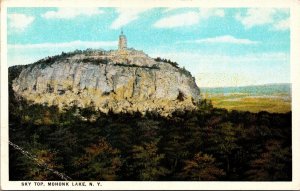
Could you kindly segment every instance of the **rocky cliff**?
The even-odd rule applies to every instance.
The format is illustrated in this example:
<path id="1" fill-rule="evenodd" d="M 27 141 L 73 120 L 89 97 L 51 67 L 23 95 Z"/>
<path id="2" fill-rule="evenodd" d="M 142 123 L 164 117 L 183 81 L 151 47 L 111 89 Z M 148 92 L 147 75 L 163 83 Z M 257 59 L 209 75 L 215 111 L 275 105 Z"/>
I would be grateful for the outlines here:
<path id="1" fill-rule="evenodd" d="M 194 79 L 189 72 L 171 63 L 157 61 L 140 51 L 129 49 L 125 51 L 109 51 L 97 50 L 77 51 L 69 53 L 63 53 L 58 56 L 50 57 L 40 60 L 35 63 L 26 66 L 13 81 L 12 86 L 15 94 L 35 103 L 53 105 L 57 105 L 61 108 L 75 104 L 81 107 L 94 106 L 99 110 L 106 112 L 110 109 L 116 112 L 122 112 L 154 110 L 166 115 L 176 109 L 195 109 L 195 103 L 200 99 L 199 89 L 196 84 Z"/>

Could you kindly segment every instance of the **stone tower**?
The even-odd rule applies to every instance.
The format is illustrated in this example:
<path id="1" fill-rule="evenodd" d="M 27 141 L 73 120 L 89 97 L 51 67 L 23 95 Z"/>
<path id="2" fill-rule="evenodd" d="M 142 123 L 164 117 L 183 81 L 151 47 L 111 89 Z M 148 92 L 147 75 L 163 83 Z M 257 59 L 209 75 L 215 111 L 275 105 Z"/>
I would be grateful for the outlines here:
<path id="1" fill-rule="evenodd" d="M 123 31 L 122 29 L 120 36 L 119 34 L 119 39 L 118 50 L 126 50 L 127 46 L 127 40 L 125 34 L 124 36 Z"/>

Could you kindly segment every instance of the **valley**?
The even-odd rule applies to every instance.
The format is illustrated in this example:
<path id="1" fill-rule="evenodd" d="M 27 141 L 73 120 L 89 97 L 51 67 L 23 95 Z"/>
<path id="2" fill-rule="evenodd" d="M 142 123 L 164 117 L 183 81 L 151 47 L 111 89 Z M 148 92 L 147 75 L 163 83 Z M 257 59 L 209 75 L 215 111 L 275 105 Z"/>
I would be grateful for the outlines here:
<path id="1" fill-rule="evenodd" d="M 285 113 L 291 111 L 291 100 L 292 102 L 291 93 L 291 84 L 272 84 L 268 85 L 255 86 L 235 87 L 213 88 L 201 88 L 201 97 L 204 99 L 211 100 L 213 106 L 218 108 L 222 108 L 230 110 L 246 111 L 255 112 L 266 111 L 272 113 Z"/>

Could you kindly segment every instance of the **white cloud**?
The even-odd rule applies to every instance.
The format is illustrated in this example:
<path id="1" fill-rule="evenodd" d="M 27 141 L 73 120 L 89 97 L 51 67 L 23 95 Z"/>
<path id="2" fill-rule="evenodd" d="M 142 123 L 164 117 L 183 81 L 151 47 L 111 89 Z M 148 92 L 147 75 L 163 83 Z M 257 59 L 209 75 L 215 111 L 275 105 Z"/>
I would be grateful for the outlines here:
<path id="1" fill-rule="evenodd" d="M 32 23 L 35 19 L 33 16 L 29 16 L 24 14 L 19 14 L 16 13 L 12 14 L 8 14 L 8 26 L 13 30 L 18 31 L 22 31 Z"/>
<path id="2" fill-rule="evenodd" d="M 260 42 L 256 41 L 253 41 L 248 39 L 244 39 L 238 38 L 228 35 L 223 35 L 225 36 L 220 36 L 212 38 L 199 39 L 190 41 L 186 41 L 180 42 L 178 43 L 200 43 L 198 44 L 207 43 L 221 43 L 238 44 L 256 44 Z"/>
<path id="3" fill-rule="evenodd" d="M 251 83 L 251 78 L 242 74 L 237 73 L 219 72 L 209 73 L 203 72 L 201 72 L 197 74 L 196 78 L 196 82 L 199 87 L 232 87 L 250 85 L 254 85 L 252 81 Z"/>
<path id="4" fill-rule="evenodd" d="M 45 18 L 48 19 L 70 19 L 74 18 L 78 16 L 87 16 L 98 15 L 103 13 L 105 12 L 97 8 L 59 8 L 55 11 L 49 11 L 41 15 Z"/>
<path id="5" fill-rule="evenodd" d="M 240 12 L 236 15 L 236 19 L 242 23 L 246 28 L 251 28 L 255 26 L 268 24 L 273 22 L 273 14 L 275 14 L 275 9 L 264 9 L 252 8 L 247 10 L 246 15 L 242 16 Z"/>
<path id="6" fill-rule="evenodd" d="M 53 43 L 49 43 L 31 44 L 9 44 L 8 47 L 14 49 L 32 49 L 51 48 L 93 48 L 112 47 L 116 47 L 117 45 L 117 41 L 70 41 L 72 42 Z"/>
<path id="7" fill-rule="evenodd" d="M 199 12 L 195 11 L 191 11 L 184 13 L 177 14 L 169 16 L 162 18 L 155 23 L 154 26 L 154 27 L 159 28 L 172 28 L 176 27 L 189 26 L 194 25 L 200 22 L 200 20 L 209 19 L 207 18 L 214 17 L 224 17 L 225 13 L 223 9 L 199 9 Z"/>
<path id="8" fill-rule="evenodd" d="M 289 28 L 286 20 L 289 14 L 289 11 L 284 9 L 278 9 L 264 8 L 266 9 L 258 8 L 251 8 L 246 11 L 246 14 L 242 15 L 241 13 L 236 14 L 235 19 L 240 22 L 244 25 L 246 29 L 249 29 L 256 26 L 268 25 L 268 24 L 273 26 L 273 29 L 278 30 L 286 30 Z M 285 19 L 279 18 L 278 19 L 278 15 L 282 15 L 286 18 Z"/>
<path id="9" fill-rule="evenodd" d="M 165 13 L 169 12 L 180 9 L 181 8 L 175 7 L 170 7 L 166 8 L 162 11 Z"/>
<path id="10" fill-rule="evenodd" d="M 200 13 L 199 14 L 201 19 L 207 19 L 207 18 L 216 16 L 217 17 L 223 17 L 225 16 L 225 12 L 224 9 L 211 9 L 213 8 L 207 9 L 201 8 L 199 9 Z"/>
<path id="11" fill-rule="evenodd" d="M 193 25 L 198 23 L 200 19 L 199 14 L 196 12 L 191 12 L 193 11 L 185 13 L 178 14 L 163 18 L 157 21 L 154 25 L 154 27 L 161 28 L 170 28 L 184 26 L 188 26 Z"/>
<path id="12" fill-rule="evenodd" d="M 117 41 L 70 41 L 72 42 L 52 43 L 29 44 L 9 44 L 8 47 L 8 66 L 28 64 L 32 63 L 40 59 L 44 58 L 48 56 L 52 56 L 60 54 L 62 52 L 68 52 L 73 51 L 77 49 L 82 50 L 89 48 L 100 49 L 98 48 L 116 49 L 117 47 Z"/>
<path id="13" fill-rule="evenodd" d="M 111 25 L 111 28 L 114 29 L 118 29 L 122 27 L 139 18 L 140 14 L 145 12 L 146 11 L 147 11 L 151 8 L 117 8 L 116 11 L 117 11 L 119 15 L 118 16 L 113 22 Z"/>
<path id="14" fill-rule="evenodd" d="M 236 55 L 229 55 L 217 53 L 215 54 L 205 53 L 197 52 L 199 53 L 187 52 L 166 52 L 159 51 L 148 54 L 152 57 L 160 57 L 169 59 L 178 63 L 181 67 L 183 66 L 195 76 L 197 85 L 200 87 L 234 86 L 256 85 L 260 84 L 289 82 L 289 74 L 290 66 L 289 53 L 283 52 L 255 53 Z"/>
<path id="15" fill-rule="evenodd" d="M 34 58 L 36 57 L 26 56 L 27 57 L 15 55 L 10 55 L 10 56 L 7 61 L 9 67 L 15 65 L 26 65 L 34 62 L 42 58 L 46 57 L 46 55 L 42 57 Z"/>
<path id="16" fill-rule="evenodd" d="M 258 53 L 235 55 L 234 56 L 223 54 L 202 54 L 190 52 L 163 52 L 161 53 L 161 57 L 168 58 L 172 59 L 173 58 L 176 60 L 181 60 L 185 62 L 194 61 L 199 63 L 201 62 L 205 62 L 203 63 L 209 62 L 209 66 L 215 67 L 210 63 L 221 64 L 219 65 L 224 65 L 232 63 L 240 64 L 240 65 L 245 63 L 250 64 L 252 63 L 255 64 L 254 62 L 258 62 L 263 63 L 263 61 L 266 62 L 272 60 L 278 61 L 279 63 L 288 60 L 289 56 L 289 53 L 283 52 Z M 222 62 L 215 62 L 215 60 L 222 60 Z M 192 58 L 190 59 L 185 59 L 187 58 Z M 156 54 L 160 54 L 159 52 Z"/>
<path id="17" fill-rule="evenodd" d="M 274 24 L 274 28 L 275 30 L 279 30 L 283 31 L 284 30 L 288 30 L 290 26 L 289 23 L 289 18 L 282 20 Z"/>

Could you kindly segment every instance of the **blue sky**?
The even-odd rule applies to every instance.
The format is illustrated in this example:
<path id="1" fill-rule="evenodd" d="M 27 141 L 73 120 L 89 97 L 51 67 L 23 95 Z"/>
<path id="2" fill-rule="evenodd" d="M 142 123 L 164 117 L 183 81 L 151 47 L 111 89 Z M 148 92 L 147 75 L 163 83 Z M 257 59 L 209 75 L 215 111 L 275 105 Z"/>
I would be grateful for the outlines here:
<path id="1" fill-rule="evenodd" d="M 8 24 L 7 34 L 8 48 L 8 66 L 28 64 L 44 57 L 59 54 L 77 49 L 100 48 L 108 50 L 117 48 L 117 40 L 122 27 L 128 39 L 128 46 L 143 51 L 152 57 L 158 56 L 170 59 L 179 63 L 179 65 L 191 71 L 199 87 L 236 86 L 252 85 L 272 83 L 290 83 L 290 62 L 289 58 L 290 48 L 289 9 L 258 8 L 228 9 L 216 8 L 212 9 L 194 8 L 8 8 L 8 14 L 7 18 Z"/>

